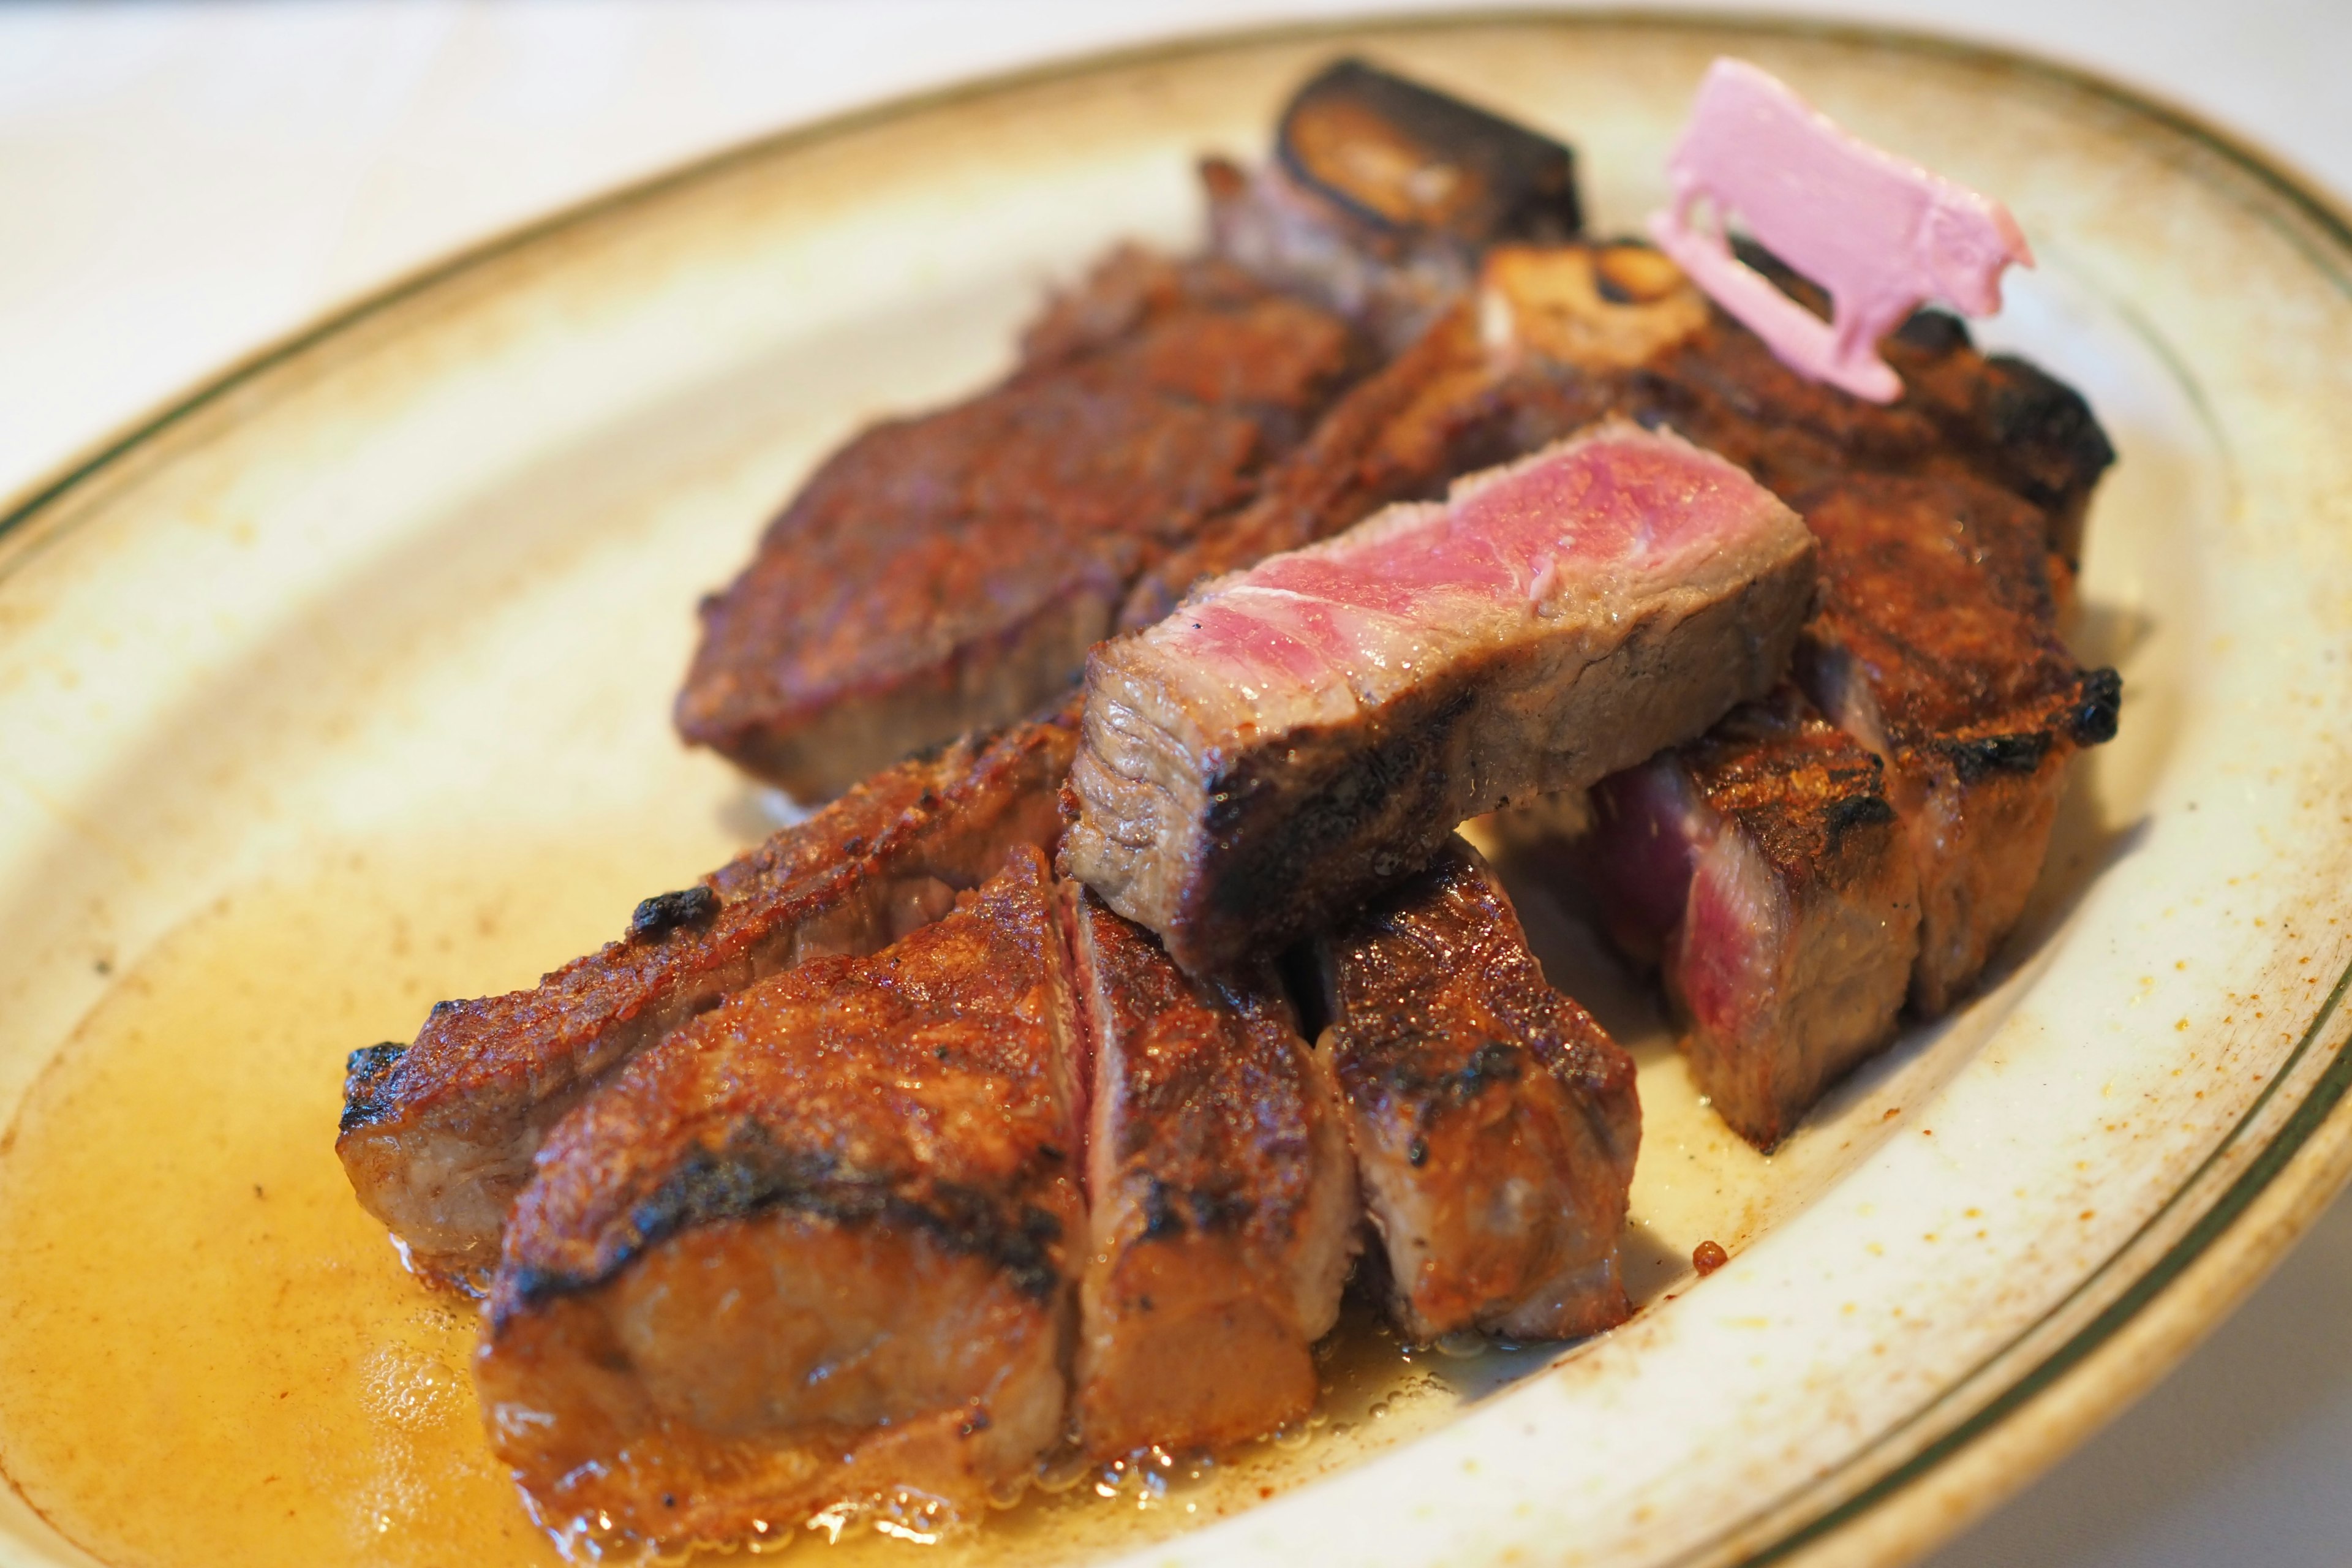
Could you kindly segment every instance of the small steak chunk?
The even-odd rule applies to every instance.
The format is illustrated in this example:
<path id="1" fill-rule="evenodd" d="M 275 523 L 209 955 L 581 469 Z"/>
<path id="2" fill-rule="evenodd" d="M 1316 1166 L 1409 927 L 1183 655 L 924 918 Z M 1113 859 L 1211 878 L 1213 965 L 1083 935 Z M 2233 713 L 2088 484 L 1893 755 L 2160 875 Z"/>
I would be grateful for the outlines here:
<path id="1" fill-rule="evenodd" d="M 1777 679 L 1812 596 L 1813 543 L 1796 516 L 1731 465 L 1676 439 L 1614 423 L 1455 485 L 1444 504 L 1398 505 L 1339 536 L 1215 583 L 1157 626 L 1103 646 L 1089 659 L 1082 746 L 1069 780 L 1076 817 L 1063 846 L 1064 865 L 1119 911 L 1154 930 L 1187 970 L 1211 973 L 1249 952 L 1312 931 L 1427 863 L 1462 820 L 1526 795 L 1589 784 L 1698 731 Z"/>
<path id="2" fill-rule="evenodd" d="M 1472 1328 L 1514 1338 L 1562 1338 L 1594 1332 L 1623 1321 L 1630 1310 L 1618 1257 L 1641 1126 L 1633 1061 L 1581 1007 L 1546 984 L 1507 895 L 1476 853 L 1456 837 L 1433 865 L 1317 943 L 1330 1025 L 1320 1041 L 1342 1088 L 1369 1215 L 1383 1243 L 1399 1327 L 1418 1342 Z"/>
<path id="3" fill-rule="evenodd" d="M 791 1531 L 818 1507 L 904 1488 L 968 1510 L 1022 1483 L 1063 1427 L 1071 1243 L 1084 1233 L 1066 964 L 1043 857 L 1025 847 L 968 905 L 874 957 L 818 959 L 740 993 L 644 1054 L 555 1130 L 517 1206 L 489 1298 L 475 1372 L 493 1444 L 550 1526 L 602 1516 L 615 1529 L 662 1544 L 740 1540 L 761 1520 Z"/>
<path id="4" fill-rule="evenodd" d="M 1334 1323 L 1360 1218 L 1353 1161 L 1327 1060 L 1307 1047 L 1277 978 L 1262 962 L 1221 981 L 1187 979 L 1147 931 L 1117 915 L 1076 884 L 1068 884 L 1081 1007 L 1095 1049 L 1087 1163 L 1092 1226 L 1082 1280 L 1076 1420 L 1085 1449 L 1105 1458 L 1155 1444 L 1170 1449 L 1219 1447 L 1260 1436 L 1312 1410 L 1318 1383 L 1310 1347 Z"/>
<path id="5" fill-rule="evenodd" d="M 1001 385 L 949 409 L 875 426 L 832 457 L 768 529 L 741 575 L 702 605 L 702 638 L 675 712 L 679 732 L 806 800 L 824 800 L 873 770 L 971 727 L 1005 723 L 1066 689 L 1139 573 L 1211 516 L 1245 501 L 1260 469 L 1300 439 L 1327 403 L 1367 366 L 1359 337 L 1339 317 L 1216 262 L 1180 265 L 1130 250 L 1116 254 L 1076 297 L 1058 302 L 1029 334 L 1024 364 Z"/>
<path id="6" fill-rule="evenodd" d="M 1670 1002 L 1686 1027 L 1682 1042 L 1696 1083 L 1731 1128 L 1763 1150 L 1776 1146 L 1827 1087 L 1892 1037 L 1918 948 L 1917 877 L 1908 840 L 1886 795 L 1882 762 L 1820 716 L 1791 686 L 1739 708 L 1704 737 L 1602 782 L 1593 792 L 1594 823 L 1583 844 L 1613 934 L 1627 950 L 1658 963 Z"/>
<path id="7" fill-rule="evenodd" d="M 1281 115 L 1273 160 L 1254 174 L 1215 159 L 1203 168 L 1217 251 L 1263 277 L 1307 292 L 1367 325 L 1392 349 L 1402 348 L 1466 290 L 1483 247 L 1498 240 L 1560 240 L 1582 226 L 1571 152 L 1565 145 L 1467 103 L 1354 59 L 1341 59 L 1301 87 Z"/>
<path id="8" fill-rule="evenodd" d="M 1801 642 L 1796 668 L 1821 710 L 1889 763 L 1894 802 L 1908 833 L 1920 882 L 1921 937 L 1909 999 L 1926 1016 L 1943 1013 L 1973 981 L 2021 911 L 2042 863 L 2068 760 L 2077 750 L 2112 739 L 2118 721 L 2122 686 L 2115 671 L 2078 667 L 2053 630 L 2063 563 L 2051 553 L 2047 516 L 2010 492 L 1980 481 L 1855 475 L 1800 498 L 1799 505 L 1822 545 L 1822 606 Z"/>
<path id="9" fill-rule="evenodd" d="M 1050 850 L 1059 831 L 1055 794 L 1076 745 L 1075 713 L 1066 713 L 892 767 L 693 887 L 641 903 L 626 938 L 551 973 L 531 990 L 436 1005 L 414 1043 L 354 1053 L 337 1149 L 362 1205 L 394 1229 L 420 1268 L 460 1279 L 494 1262 L 507 1211 L 547 1130 L 591 1088 L 637 1052 L 730 993 L 820 953 L 871 953 L 949 910 L 957 892 L 985 882 L 1016 845 Z"/>

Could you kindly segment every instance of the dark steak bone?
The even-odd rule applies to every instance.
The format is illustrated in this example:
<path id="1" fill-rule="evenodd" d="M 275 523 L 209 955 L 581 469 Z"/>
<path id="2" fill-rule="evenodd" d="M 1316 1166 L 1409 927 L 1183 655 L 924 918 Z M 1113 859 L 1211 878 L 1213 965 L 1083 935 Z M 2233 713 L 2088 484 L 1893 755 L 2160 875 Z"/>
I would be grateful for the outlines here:
<path id="1" fill-rule="evenodd" d="M 1917 877 L 1909 843 L 1885 792 L 1882 762 L 1823 719 L 1790 686 L 1760 703 L 1742 705 L 1704 737 L 1602 782 L 1593 792 L 1593 823 L 1581 847 L 1616 940 L 1630 951 L 1658 963 L 1668 995 L 1685 1027 L 1682 1044 L 1699 1088 L 1735 1131 L 1764 1150 L 1777 1145 L 1828 1085 L 1892 1037 L 1918 948 Z"/>
<path id="2" fill-rule="evenodd" d="M 948 409 L 873 426 L 831 457 L 768 530 L 740 576 L 702 605 L 702 637 L 674 715 L 680 732 L 807 800 L 824 799 L 876 768 L 971 727 L 1006 722 L 1066 689 L 1138 574 L 1210 517 L 1245 500 L 1261 468 L 1297 441 L 1330 399 L 1367 365 L 1362 343 L 1339 318 L 1218 262 L 1176 264 L 1130 249 L 1118 253 L 1031 331 L 1021 367 L 1001 385 Z"/>
<path id="3" fill-rule="evenodd" d="M 1344 534 L 1215 583 L 1156 626 L 1106 645 L 1090 658 L 1082 746 L 1069 779 L 1075 813 L 1062 863 L 1121 912 L 1156 931 L 1180 965 L 1199 973 L 1317 929 L 1427 863 L 1464 819 L 1539 792 L 1580 787 L 1699 731 L 1776 680 L 1812 595 L 1812 543 L 1797 517 L 1731 465 L 1679 441 L 1620 424 L 1601 426 L 1513 465 L 1457 482 L 1444 503 L 1393 507 Z"/>
<path id="4" fill-rule="evenodd" d="M 1477 854 L 1456 837 L 1431 867 L 1318 942 L 1317 952 L 1331 1022 L 1320 1042 L 1342 1086 L 1369 1215 L 1385 1247 L 1395 1317 L 1404 1332 L 1421 1342 L 1470 1327 L 1519 1338 L 1559 1338 L 1594 1332 L 1622 1321 L 1630 1310 L 1618 1258 L 1641 1126 L 1633 1061 L 1580 1007 L 1545 982 L 1507 897 Z"/>
<path id="5" fill-rule="evenodd" d="M 593 1086 L 640 1049 L 727 994 L 818 953 L 868 953 L 946 911 L 957 890 L 979 886 L 1019 844 L 1050 848 L 1059 829 L 1055 795 L 1076 744 L 1067 716 L 1017 727 L 992 740 L 961 742 L 887 771 L 687 890 L 646 900 L 626 938 L 551 973 L 531 990 L 437 1005 L 411 1047 L 377 1047 L 353 1054 L 338 1150 L 362 1205 L 393 1228 L 424 1268 L 459 1277 L 493 1261 L 508 1208 L 548 1127 Z"/>
<path id="6" fill-rule="evenodd" d="M 517 1207 L 490 1299 L 476 1373 L 494 1447 L 551 1527 L 601 1516 L 634 1536 L 669 1542 L 743 1539 L 761 1519 L 791 1536 L 813 1510 L 904 1488 L 978 1513 L 986 1496 L 1020 1487 L 1062 1430 L 1071 1251 L 1083 1232 L 1066 962 L 1042 857 L 1024 847 L 968 905 L 872 957 L 819 959 L 740 993 L 640 1057 L 558 1127 Z"/>
<path id="7" fill-rule="evenodd" d="M 1154 1444 L 1170 1450 L 1230 1447 L 1309 1414 L 1318 1380 L 1310 1348 L 1333 1324 L 1360 1226 L 1354 1169 L 1327 1056 L 1309 1050 L 1271 965 L 1260 962 L 1215 981 L 1187 978 L 1150 936 L 1075 884 L 1068 884 L 1080 1005 L 1096 1049 L 1087 1156 L 1091 1234 L 1082 1277 L 1076 1422 L 1085 1449 L 1105 1458 Z"/>

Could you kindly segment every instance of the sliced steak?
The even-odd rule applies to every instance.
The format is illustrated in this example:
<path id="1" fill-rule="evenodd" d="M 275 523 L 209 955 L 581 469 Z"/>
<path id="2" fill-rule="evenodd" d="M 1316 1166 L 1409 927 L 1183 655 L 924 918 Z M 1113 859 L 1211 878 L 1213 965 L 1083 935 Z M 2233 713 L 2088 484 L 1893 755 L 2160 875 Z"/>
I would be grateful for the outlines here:
<path id="1" fill-rule="evenodd" d="M 1470 1328 L 1523 1340 L 1591 1333 L 1621 1322 L 1631 1311 L 1618 1257 L 1641 1126 L 1633 1063 L 1580 1005 L 1545 983 L 1507 896 L 1477 854 L 1456 837 L 1432 864 L 1316 944 L 1330 1025 L 1319 1043 L 1341 1085 L 1369 1215 L 1384 1248 L 1394 1316 L 1404 1334 L 1422 1342 Z"/>
<path id="2" fill-rule="evenodd" d="M 1344 535 L 1219 581 L 1159 625 L 1106 645 L 1090 657 L 1082 746 L 1072 772 L 1063 864 L 1122 913 L 1155 930 L 1180 964 L 1202 973 L 1316 929 L 1428 862 L 1462 820 L 1529 794 L 1584 786 L 1699 730 L 1777 679 L 1812 595 L 1812 543 L 1797 517 L 1733 467 L 1683 442 L 1618 424 L 1455 485 L 1445 503 L 1397 506 Z"/>
<path id="3" fill-rule="evenodd" d="M 2122 686 L 2115 670 L 2080 668 L 2053 630 L 2063 563 L 2051 554 L 2047 515 L 2008 491 L 1979 480 L 1857 475 L 1801 496 L 1799 504 L 1822 544 L 1823 601 L 1799 649 L 1799 675 L 1822 710 L 1889 763 L 1894 803 L 1908 833 L 1918 877 L 1922 930 L 1909 999 L 1927 1016 L 1942 1013 L 1976 978 L 2022 909 L 2043 859 L 2067 762 L 2076 750 L 2112 739 L 2118 721 Z"/>
<path id="4" fill-rule="evenodd" d="M 1227 1447 L 1307 1415 L 1318 1382 L 1310 1347 L 1334 1323 L 1360 1218 L 1347 1133 L 1326 1059 L 1307 1048 L 1276 976 L 1261 963 L 1219 981 L 1187 979 L 1149 934 L 1074 884 L 1068 884 L 1080 1002 L 1095 1049 L 1087 1162 L 1091 1237 L 1082 1276 L 1075 1415 L 1083 1447 L 1105 1458 L 1156 1444 L 1171 1450 Z"/>
<path id="5" fill-rule="evenodd" d="M 551 1527 L 586 1518 L 658 1543 L 738 1540 L 835 1501 L 906 1489 L 968 1510 L 1020 1484 L 1062 1431 L 1073 1242 L 1083 1234 L 1076 1087 L 1066 1080 L 1073 1021 L 1066 961 L 1043 858 L 1025 847 L 965 907 L 870 958 L 821 958 L 741 992 L 644 1054 L 555 1130 L 515 1211 L 489 1299 L 475 1373 L 493 1444 Z"/>
<path id="6" fill-rule="evenodd" d="M 1298 441 L 1328 403 L 1370 364 L 1364 344 L 1340 318 L 1217 261 L 1179 265 L 1128 250 L 1114 257 L 1075 298 L 1061 300 L 1030 333 L 1023 365 L 1001 385 L 951 408 L 873 426 L 829 459 L 762 536 L 754 558 L 732 584 L 702 604 L 702 638 L 675 711 L 679 732 L 806 800 L 825 799 L 875 769 L 969 728 L 1007 722 L 1067 689 L 1138 574 L 1212 517 L 1247 500 L 1259 470 Z"/>
<path id="7" fill-rule="evenodd" d="M 1582 226 L 1571 152 L 1565 145 L 1473 105 L 1354 59 L 1341 59 L 1311 79 L 1288 102 L 1278 123 L 1274 159 L 1253 174 L 1219 159 L 1204 165 L 1214 248 L 1257 274 L 1302 290 L 1369 326 L 1392 351 L 1402 348 L 1468 290 L 1484 247 L 1501 239 L 1557 240 L 1573 237 Z"/>
<path id="8" fill-rule="evenodd" d="M 459 1278 L 493 1262 L 508 1209 L 547 1130 L 591 1088 L 638 1051 L 730 993 L 819 953 L 870 953 L 950 909 L 957 892 L 983 883 L 1017 845 L 1051 849 L 1060 830 L 1055 795 L 1076 744 L 1075 710 L 891 767 L 690 889 L 646 900 L 625 938 L 554 971 L 530 990 L 436 1005 L 413 1045 L 375 1047 L 352 1056 L 337 1149 L 362 1205 L 394 1230 L 418 1266 Z"/>
<path id="9" fill-rule="evenodd" d="M 1778 1144 L 1828 1086 L 1892 1038 L 1918 949 L 1918 879 L 1910 843 L 1889 800 L 1881 760 L 1821 717 L 1791 685 L 1761 702 L 1743 705 L 1704 736 L 1596 785 L 1584 855 L 1619 944 L 1658 963 L 1696 1083 L 1734 1131 L 1766 1151 Z"/>

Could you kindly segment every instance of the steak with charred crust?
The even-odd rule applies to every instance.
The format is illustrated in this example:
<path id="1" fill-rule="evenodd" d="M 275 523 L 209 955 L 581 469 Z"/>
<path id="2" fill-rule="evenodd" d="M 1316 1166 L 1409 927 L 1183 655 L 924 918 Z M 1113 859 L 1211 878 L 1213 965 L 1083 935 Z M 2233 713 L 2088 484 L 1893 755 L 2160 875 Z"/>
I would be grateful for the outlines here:
<path id="1" fill-rule="evenodd" d="M 1185 977 L 1149 932 L 1117 915 L 1076 884 L 1066 884 L 1080 1011 L 1094 1049 L 1087 1152 L 1091 1236 L 1079 1286 L 1081 1315 L 1074 1415 L 1082 1447 L 1105 1458 L 1156 1444 L 1169 1450 L 1227 1447 L 1305 1417 L 1315 1405 L 1318 1375 L 1310 1348 L 1334 1323 L 1360 1222 L 1353 1162 L 1327 1057 L 1308 1049 L 1274 969 L 1260 961 L 1213 981 Z"/>
<path id="2" fill-rule="evenodd" d="M 1546 984 L 1507 895 L 1482 859 L 1457 837 L 1430 867 L 1317 942 L 1316 951 L 1330 1025 L 1319 1040 L 1343 1090 L 1369 1215 L 1385 1252 L 1392 1312 L 1402 1331 L 1418 1342 L 1472 1328 L 1517 1338 L 1565 1338 L 1598 1331 L 1622 1321 L 1630 1310 L 1619 1255 L 1641 1125 L 1633 1061 L 1579 1005 Z"/>
<path id="3" fill-rule="evenodd" d="M 1213 516 L 1245 501 L 1261 469 L 1301 439 L 1328 401 L 1370 365 L 1366 345 L 1339 317 L 1218 261 L 1175 263 L 1129 249 L 1116 254 L 1030 331 L 1022 365 L 1001 385 L 949 409 L 875 426 L 829 458 L 770 527 L 740 576 L 702 604 L 702 637 L 675 712 L 679 732 L 806 800 L 824 799 L 916 748 L 1025 713 L 1068 687 L 1138 574 Z"/>
<path id="4" fill-rule="evenodd" d="M 547 1130 L 588 1090 L 641 1049 L 731 992 L 820 953 L 870 953 L 949 910 L 957 892 L 985 882 L 1016 845 L 1050 850 L 1059 832 L 1055 794 L 1075 748 L 1075 710 L 989 738 L 964 741 L 885 771 L 797 826 L 781 832 L 691 889 L 646 900 L 625 938 L 550 973 L 530 990 L 436 1005 L 413 1044 L 373 1047 L 352 1057 L 337 1150 L 363 1206 L 391 1227 L 426 1270 L 460 1278 L 494 1261 L 506 1213 Z"/>
<path id="5" fill-rule="evenodd" d="M 989 1495 L 1018 1489 L 1062 1430 L 1073 1247 L 1084 1234 L 1068 974 L 1044 859 L 1025 847 L 966 906 L 871 958 L 821 958 L 742 991 L 641 1056 L 554 1131 L 516 1208 L 488 1302 L 475 1372 L 495 1447 L 551 1525 L 585 1518 L 657 1543 L 733 1540 L 838 1500 L 906 1489 L 975 1511 Z"/>
<path id="6" fill-rule="evenodd" d="M 1765 1151 L 1776 1146 L 1826 1088 L 1892 1037 L 1919 946 L 1918 877 L 1910 843 L 1890 802 L 1881 760 L 1821 717 L 1791 685 L 1735 710 L 1704 737 L 1602 782 L 1592 793 L 1594 821 L 1582 840 L 1584 860 L 1618 945 L 1658 964 L 1696 1083 L 1733 1130 Z"/>

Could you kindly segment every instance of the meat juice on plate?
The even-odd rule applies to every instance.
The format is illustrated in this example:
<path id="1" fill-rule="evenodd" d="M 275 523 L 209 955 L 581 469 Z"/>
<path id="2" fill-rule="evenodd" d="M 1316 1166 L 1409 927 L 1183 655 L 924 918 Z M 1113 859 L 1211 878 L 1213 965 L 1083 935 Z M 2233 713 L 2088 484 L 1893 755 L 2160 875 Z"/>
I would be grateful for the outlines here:
<path id="1" fill-rule="evenodd" d="M 352 1196 L 330 1140 L 348 1050 L 405 1029 L 434 998 L 529 976 L 677 868 L 714 858 L 706 847 L 638 843 L 590 866 L 559 846 L 536 852 L 415 844 L 321 858 L 309 879 L 247 889 L 200 914 L 126 970 L 31 1091 L 0 1152 L 0 1463 L 17 1492 L 62 1533 L 115 1568 L 205 1563 L 534 1563 L 558 1560 L 487 1449 L 469 1370 L 478 1325 L 472 1302 L 421 1286 Z M 1218 1459 L 1148 1453 L 1123 1468 L 1065 1468 L 1017 1506 L 942 1542 L 970 1562 L 1082 1560 L 1231 1513 L 1440 1425 L 1461 1406 L 1573 1352 L 1556 1346 L 1405 1348 L 1354 1295 L 1318 1352 L 1323 1394 L 1308 1425 Z M 1799 1148 L 1766 1162 L 1740 1144 L 1697 1102 L 1643 994 L 1538 887 L 1516 889 L 1538 952 L 1640 1058 L 1645 1130 L 1627 1248 L 1627 1280 L 1638 1303 L 1685 1288 L 1691 1247 L 1704 1238 L 1737 1247 L 1827 1173 Z M 938 1523 L 919 1510 L 829 1515 L 802 1532 L 803 1549 L 898 1550 Z"/>

